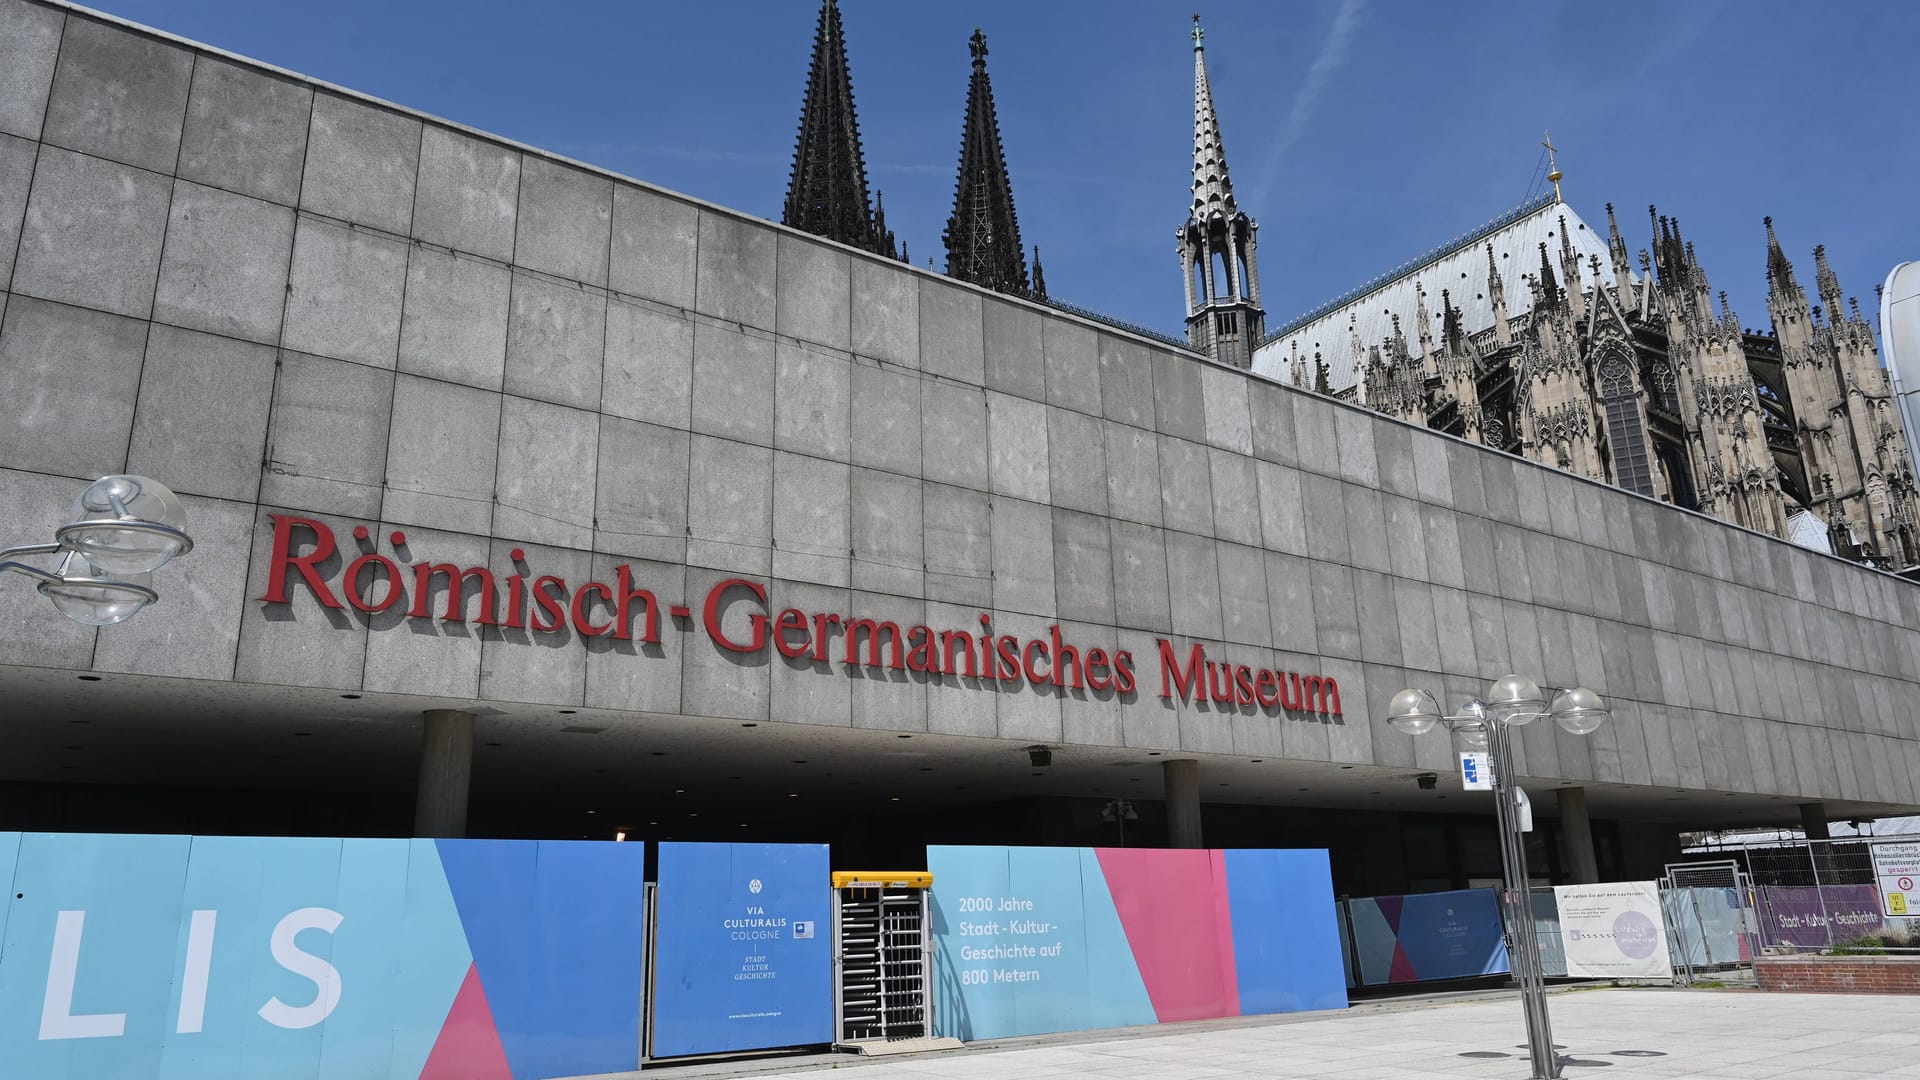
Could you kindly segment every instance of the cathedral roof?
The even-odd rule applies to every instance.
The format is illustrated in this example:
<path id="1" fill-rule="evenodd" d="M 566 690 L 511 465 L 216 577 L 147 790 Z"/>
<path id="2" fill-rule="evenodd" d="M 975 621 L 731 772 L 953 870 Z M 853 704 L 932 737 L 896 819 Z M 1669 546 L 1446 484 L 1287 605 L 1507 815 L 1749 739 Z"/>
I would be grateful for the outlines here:
<path id="1" fill-rule="evenodd" d="M 1522 276 L 1539 271 L 1538 246 L 1544 242 L 1557 256 L 1562 218 L 1583 266 L 1583 275 L 1590 275 L 1590 259 L 1599 258 L 1602 280 L 1611 283 L 1613 274 L 1606 235 L 1591 229 L 1570 206 L 1547 193 L 1278 327 L 1255 352 L 1254 371 L 1269 377 L 1290 382 L 1294 349 L 1307 358 L 1307 369 L 1311 374 L 1313 354 L 1319 353 L 1329 366 L 1329 386 L 1336 392 L 1353 386 L 1365 365 L 1365 349 L 1393 336 L 1397 316 L 1409 341 L 1418 340 L 1417 291 L 1426 290 L 1435 339 L 1440 338 L 1439 296 L 1447 289 L 1469 336 L 1487 330 L 1494 322 L 1486 248 L 1491 243 L 1501 276 L 1510 320 L 1531 310 L 1532 294 Z M 1359 353 L 1352 347 L 1357 330 Z"/>

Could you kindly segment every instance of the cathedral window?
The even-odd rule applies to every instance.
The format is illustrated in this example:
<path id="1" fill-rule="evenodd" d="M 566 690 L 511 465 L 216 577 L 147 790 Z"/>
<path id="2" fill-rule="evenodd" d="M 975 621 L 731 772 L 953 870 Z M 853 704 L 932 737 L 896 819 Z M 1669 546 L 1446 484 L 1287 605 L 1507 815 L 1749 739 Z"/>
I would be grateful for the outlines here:
<path id="1" fill-rule="evenodd" d="M 1634 389 L 1628 359 L 1622 351 L 1614 350 L 1601 361 L 1599 379 L 1616 484 L 1650 498 L 1655 493 L 1651 459 Z"/>

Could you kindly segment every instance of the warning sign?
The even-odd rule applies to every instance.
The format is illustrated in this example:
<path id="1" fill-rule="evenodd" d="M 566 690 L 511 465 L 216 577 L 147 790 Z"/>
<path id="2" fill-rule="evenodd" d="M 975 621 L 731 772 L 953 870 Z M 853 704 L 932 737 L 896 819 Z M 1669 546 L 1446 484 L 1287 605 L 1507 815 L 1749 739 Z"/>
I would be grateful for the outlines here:
<path id="1" fill-rule="evenodd" d="M 1883 915 L 1891 917 L 1920 917 L 1920 867 L 1920 842 L 1882 843 L 1871 845 L 1878 892 L 1881 898 Z"/>

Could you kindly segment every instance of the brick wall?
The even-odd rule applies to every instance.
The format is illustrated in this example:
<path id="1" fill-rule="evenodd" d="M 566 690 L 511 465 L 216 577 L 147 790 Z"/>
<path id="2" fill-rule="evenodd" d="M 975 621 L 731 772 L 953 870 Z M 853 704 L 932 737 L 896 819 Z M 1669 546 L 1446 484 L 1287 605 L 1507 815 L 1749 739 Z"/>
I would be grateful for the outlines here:
<path id="1" fill-rule="evenodd" d="M 1755 964 L 1756 979 L 1763 989 L 1781 991 L 1855 993 L 1920 993 L 1920 957 L 1849 956 L 1833 957 L 1760 958 Z"/>

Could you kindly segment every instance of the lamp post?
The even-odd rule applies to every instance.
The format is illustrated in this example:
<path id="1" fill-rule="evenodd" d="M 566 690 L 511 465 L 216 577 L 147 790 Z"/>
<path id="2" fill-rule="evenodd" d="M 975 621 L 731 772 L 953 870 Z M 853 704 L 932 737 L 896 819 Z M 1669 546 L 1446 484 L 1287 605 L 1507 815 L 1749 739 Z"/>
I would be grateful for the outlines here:
<path id="1" fill-rule="evenodd" d="M 1390 702 L 1388 721 L 1396 730 L 1416 737 L 1443 723 L 1452 733 L 1485 734 L 1491 756 L 1497 823 L 1504 865 L 1503 902 L 1511 932 L 1510 965 L 1521 991 L 1534 1080 L 1554 1080 L 1562 1075 L 1554 1046 L 1545 998 L 1539 944 L 1534 930 L 1523 836 L 1520 832 L 1520 793 L 1512 772 L 1512 729 L 1550 715 L 1564 731 L 1583 736 L 1599 728 L 1610 714 L 1598 694 L 1582 687 L 1555 691 L 1550 700 L 1535 681 L 1511 674 L 1492 683 L 1486 699 L 1467 702 L 1458 715 L 1444 715 L 1433 693 L 1412 688 L 1398 693 Z"/>
<path id="2" fill-rule="evenodd" d="M 54 542 L 0 548 L 0 571 L 16 572 L 36 580 L 37 590 L 73 621 L 95 627 L 122 623 L 159 598 L 151 580 L 152 571 L 192 549 L 194 543 L 186 531 L 186 513 L 177 496 L 160 482 L 134 475 L 111 475 L 92 482 L 75 501 L 72 520 L 56 529 Z M 54 570 L 19 560 L 23 557 L 59 555 Z"/>

